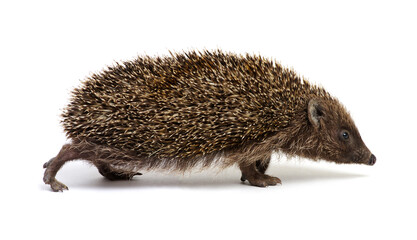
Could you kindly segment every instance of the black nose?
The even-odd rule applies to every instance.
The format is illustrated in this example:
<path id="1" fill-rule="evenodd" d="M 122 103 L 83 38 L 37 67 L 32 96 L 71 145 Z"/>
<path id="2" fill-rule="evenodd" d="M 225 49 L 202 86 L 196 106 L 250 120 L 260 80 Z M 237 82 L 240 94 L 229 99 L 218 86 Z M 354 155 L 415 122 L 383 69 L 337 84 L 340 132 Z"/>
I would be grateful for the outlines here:
<path id="1" fill-rule="evenodd" d="M 376 159 L 375 155 L 372 154 L 369 161 L 369 165 L 374 165 L 376 163 Z"/>

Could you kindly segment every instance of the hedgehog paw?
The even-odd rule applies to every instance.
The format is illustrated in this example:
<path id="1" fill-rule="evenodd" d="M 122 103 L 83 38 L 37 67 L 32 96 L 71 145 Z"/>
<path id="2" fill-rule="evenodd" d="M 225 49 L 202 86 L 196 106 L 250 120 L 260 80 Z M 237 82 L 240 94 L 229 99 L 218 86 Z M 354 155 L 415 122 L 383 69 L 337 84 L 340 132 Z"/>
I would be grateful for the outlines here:
<path id="1" fill-rule="evenodd" d="M 55 192 L 63 192 L 63 190 L 68 190 L 68 187 L 64 184 L 60 182 L 54 178 L 52 179 L 51 179 L 47 181 L 45 181 L 45 183 L 50 185 L 52 190 Z"/>
<path id="2" fill-rule="evenodd" d="M 249 177 L 242 176 L 241 180 L 243 181 L 243 179 L 247 179 L 251 185 L 261 187 L 273 186 L 279 184 L 281 184 L 281 180 L 278 178 L 263 174 L 256 174 Z"/>
<path id="3" fill-rule="evenodd" d="M 142 173 L 136 172 L 129 173 L 115 172 L 108 172 L 104 171 L 101 169 L 99 169 L 99 173 L 109 180 L 113 181 L 124 180 L 132 180 L 134 176 L 138 175 L 142 175 Z"/>

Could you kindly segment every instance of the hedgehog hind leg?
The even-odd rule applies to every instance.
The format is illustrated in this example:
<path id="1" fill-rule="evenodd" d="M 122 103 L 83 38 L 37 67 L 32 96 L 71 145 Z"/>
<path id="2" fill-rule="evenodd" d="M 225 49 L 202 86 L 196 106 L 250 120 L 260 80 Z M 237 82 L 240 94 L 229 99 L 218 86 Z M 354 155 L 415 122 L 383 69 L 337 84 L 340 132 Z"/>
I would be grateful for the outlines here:
<path id="1" fill-rule="evenodd" d="M 249 183 L 254 186 L 262 187 L 271 186 L 279 184 L 281 184 L 281 180 L 279 178 L 270 176 L 260 172 L 257 167 L 257 165 L 255 161 L 253 164 L 247 165 L 242 164 L 239 166 L 242 172 L 242 176 L 241 180 L 248 180 Z"/>
<path id="2" fill-rule="evenodd" d="M 45 184 L 49 184 L 51 186 L 52 190 L 56 192 L 59 191 L 68 190 L 68 187 L 64 184 L 60 182 L 55 178 L 57 173 L 64 164 L 68 161 L 69 161 L 80 158 L 81 157 L 81 153 L 76 150 L 77 149 L 72 148 L 71 144 L 65 144 L 61 149 L 57 156 L 51 159 L 42 166 L 46 169 L 45 170 L 43 180 Z"/>
<path id="3" fill-rule="evenodd" d="M 131 171 L 117 170 L 113 168 L 108 164 L 101 162 L 94 162 L 94 164 L 97 168 L 100 174 L 109 180 L 113 181 L 122 180 L 132 180 L 133 177 L 138 175 L 142 175 L 142 173 L 138 172 Z"/>
<path id="4" fill-rule="evenodd" d="M 84 140 L 80 141 L 76 139 L 70 144 L 65 144 L 60 151 L 57 156 L 53 158 L 44 164 L 45 171 L 43 179 L 45 183 L 50 185 L 53 191 L 59 191 L 68 190 L 67 186 L 55 179 L 57 173 L 66 162 L 77 159 L 81 159 L 89 161 L 97 167 L 100 173 L 105 177 L 111 180 L 130 180 L 136 175 L 143 175 L 136 171 L 137 161 L 138 159 L 132 155 L 126 155 L 126 152 L 107 146 L 100 145 Z M 120 165 L 121 162 L 123 166 L 128 168 L 112 167 L 114 165 Z"/>

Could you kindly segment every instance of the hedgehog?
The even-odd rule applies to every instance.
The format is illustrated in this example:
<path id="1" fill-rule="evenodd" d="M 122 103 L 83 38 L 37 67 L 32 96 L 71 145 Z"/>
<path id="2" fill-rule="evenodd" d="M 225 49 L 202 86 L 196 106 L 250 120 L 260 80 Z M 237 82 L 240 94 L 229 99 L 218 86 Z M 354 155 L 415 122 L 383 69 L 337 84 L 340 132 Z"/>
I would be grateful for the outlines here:
<path id="1" fill-rule="evenodd" d="M 275 60 L 252 54 L 242 54 L 226 53 L 220 50 L 210 50 L 173 53 L 162 57 L 139 56 L 135 60 L 116 63 L 99 73 L 93 74 L 85 80 L 73 92 L 69 103 L 62 113 L 62 124 L 69 142 L 65 144 L 56 156 L 44 164 L 44 183 L 49 184 L 53 191 L 68 191 L 68 187 L 55 178 L 58 171 L 66 162 L 77 159 L 85 160 L 96 166 L 100 174 L 111 180 L 129 180 L 144 171 L 163 170 L 184 172 L 191 169 L 217 166 L 221 169 L 235 165 L 241 169 L 241 180 L 255 186 L 263 187 L 281 184 L 281 179 L 265 174 L 270 162 L 271 154 L 275 152 L 291 157 L 297 157 L 341 163 L 375 165 L 376 158 L 365 145 L 355 124 L 345 107 L 323 88 L 312 84 L 293 70 L 284 67 Z"/>

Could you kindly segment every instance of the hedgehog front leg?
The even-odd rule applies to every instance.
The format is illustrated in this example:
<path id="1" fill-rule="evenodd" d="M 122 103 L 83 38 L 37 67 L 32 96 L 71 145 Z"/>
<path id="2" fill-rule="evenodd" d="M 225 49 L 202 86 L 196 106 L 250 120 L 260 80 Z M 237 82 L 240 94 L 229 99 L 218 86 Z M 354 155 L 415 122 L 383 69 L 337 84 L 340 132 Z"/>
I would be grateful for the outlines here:
<path id="1" fill-rule="evenodd" d="M 261 174 L 265 174 L 266 171 L 269 165 L 270 161 L 270 156 L 268 159 L 264 160 L 260 160 L 256 161 L 256 168 Z M 243 182 L 247 180 L 242 173 L 241 180 Z"/>
<path id="2" fill-rule="evenodd" d="M 268 160 L 260 160 L 256 161 L 256 167 L 259 172 L 263 174 L 265 174 L 266 171 L 268 167 L 270 162 L 270 158 L 266 159 Z"/>
<path id="3" fill-rule="evenodd" d="M 257 164 L 256 162 L 249 165 L 240 164 L 240 168 L 242 172 L 242 176 L 241 180 L 244 181 L 244 180 L 248 180 L 251 185 L 261 187 L 271 186 L 279 184 L 281 184 L 281 180 L 279 178 L 270 176 L 260 172 L 258 168 L 257 169 Z"/>

